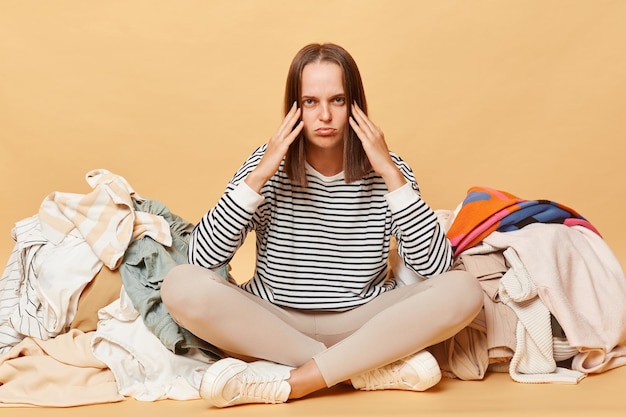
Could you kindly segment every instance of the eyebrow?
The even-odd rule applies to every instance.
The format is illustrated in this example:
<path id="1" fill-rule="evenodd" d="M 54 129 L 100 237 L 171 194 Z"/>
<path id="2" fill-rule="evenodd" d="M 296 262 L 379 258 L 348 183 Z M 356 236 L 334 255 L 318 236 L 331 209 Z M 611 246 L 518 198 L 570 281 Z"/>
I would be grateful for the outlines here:
<path id="1" fill-rule="evenodd" d="M 334 99 L 340 97 L 346 97 L 346 94 L 344 93 L 340 93 L 330 96 L 330 99 Z M 319 98 L 317 96 L 309 95 L 303 95 L 302 94 L 301 99 L 315 99 Z"/>

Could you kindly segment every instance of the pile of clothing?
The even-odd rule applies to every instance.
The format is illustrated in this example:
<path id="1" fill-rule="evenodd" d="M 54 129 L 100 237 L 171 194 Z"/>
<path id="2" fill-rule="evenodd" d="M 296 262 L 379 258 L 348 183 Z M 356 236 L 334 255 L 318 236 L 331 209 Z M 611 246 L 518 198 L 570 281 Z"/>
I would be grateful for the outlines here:
<path id="1" fill-rule="evenodd" d="M 86 194 L 55 192 L 45 197 L 37 214 L 18 222 L 11 233 L 15 244 L 0 282 L 0 404 L 13 405 L 68 406 L 119 401 L 127 397 L 148 401 L 163 399 L 197 399 L 199 383 L 207 366 L 223 356 L 219 350 L 196 337 L 176 324 L 162 304 L 159 291 L 163 278 L 173 266 L 187 262 L 188 239 L 194 225 L 172 213 L 159 201 L 140 197 L 124 178 L 103 169 L 87 172 L 86 179 L 93 190 Z M 218 273 L 227 276 L 227 269 L 221 269 Z"/>
<path id="2" fill-rule="evenodd" d="M 484 291 L 484 309 L 471 325 L 451 339 L 431 348 L 442 368 L 450 376 L 468 380 L 482 379 L 488 370 L 509 372 L 514 381 L 532 383 L 576 383 L 589 373 L 600 373 L 626 364 L 626 279 L 620 263 L 594 226 L 573 209 L 550 200 L 526 200 L 509 193 L 485 187 L 471 187 L 463 201 L 454 211 L 438 210 L 437 215 L 453 247 L 454 253 L 453 269 L 463 269 L 473 274 L 479 281 Z M 405 284 L 421 278 L 396 261 L 392 270 Z"/>
<path id="3" fill-rule="evenodd" d="M 71 406 L 121 401 L 129 396 L 142 401 L 198 399 L 199 382 L 207 367 L 224 355 L 221 351 L 177 325 L 161 303 L 160 290 L 162 279 L 173 266 L 187 262 L 188 240 L 194 225 L 169 211 L 163 203 L 140 196 L 125 179 L 102 168 L 88 172 L 85 178 L 93 190 L 85 194 L 54 192 L 44 199 L 37 214 L 19 221 L 11 232 L 15 245 L 0 281 L 0 405 Z M 508 371 L 515 382 L 577 382 L 588 373 L 598 373 L 626 364 L 626 280 L 621 266 L 596 229 L 587 220 L 570 208 L 547 200 L 523 200 L 511 194 L 483 187 L 473 187 L 456 210 L 437 210 L 437 214 L 452 243 L 455 255 L 453 268 L 467 270 L 477 277 L 484 289 L 484 309 L 470 325 L 454 337 L 430 348 L 447 376 L 468 380 L 482 379 L 487 371 Z M 423 279 L 401 264 L 393 250 L 389 266 L 400 285 Z M 227 265 L 216 272 L 231 280 Z"/>

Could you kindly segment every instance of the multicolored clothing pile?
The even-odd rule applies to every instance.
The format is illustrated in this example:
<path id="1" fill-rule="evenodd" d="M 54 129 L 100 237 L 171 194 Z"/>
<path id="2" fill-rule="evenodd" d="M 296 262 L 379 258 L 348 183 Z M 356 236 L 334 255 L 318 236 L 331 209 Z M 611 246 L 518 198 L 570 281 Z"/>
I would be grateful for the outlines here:
<path id="1" fill-rule="evenodd" d="M 452 224 L 448 230 L 447 235 L 452 245 L 454 256 L 476 245 L 493 231 L 506 232 L 520 229 L 528 224 L 537 223 L 557 223 L 569 226 L 580 225 L 588 228 L 599 235 L 601 235 L 590 222 L 573 209 L 553 201 L 545 200 L 526 200 L 506 192 L 480 186 L 476 186 L 469 189 Z"/>

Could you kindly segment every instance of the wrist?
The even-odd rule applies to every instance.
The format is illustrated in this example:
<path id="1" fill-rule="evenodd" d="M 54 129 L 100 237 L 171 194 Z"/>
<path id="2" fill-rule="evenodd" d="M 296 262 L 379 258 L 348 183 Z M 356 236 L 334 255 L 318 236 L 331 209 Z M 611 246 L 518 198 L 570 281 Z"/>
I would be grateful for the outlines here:
<path id="1" fill-rule="evenodd" d="M 406 184 L 407 182 L 405 178 L 397 167 L 394 164 L 393 169 L 391 169 L 389 173 L 381 174 L 381 176 L 385 182 L 387 186 L 388 191 L 391 192 L 400 188 Z"/>
<path id="2" fill-rule="evenodd" d="M 263 187 L 267 182 L 269 178 L 259 174 L 256 169 L 248 174 L 244 179 L 244 181 L 249 188 L 258 193 L 259 193 Z"/>

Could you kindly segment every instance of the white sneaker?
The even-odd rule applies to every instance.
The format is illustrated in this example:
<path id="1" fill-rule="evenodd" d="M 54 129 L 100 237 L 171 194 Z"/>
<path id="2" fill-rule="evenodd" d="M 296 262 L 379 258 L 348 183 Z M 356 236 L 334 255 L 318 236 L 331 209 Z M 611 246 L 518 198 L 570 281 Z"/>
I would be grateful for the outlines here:
<path id="1" fill-rule="evenodd" d="M 424 350 L 380 368 L 364 373 L 350 380 L 355 389 L 366 390 L 377 390 L 392 389 L 418 391 L 424 391 L 438 383 L 441 378 L 441 372 L 437 362 L 430 352 Z"/>
<path id="2" fill-rule="evenodd" d="M 292 388 L 286 381 L 290 376 L 291 367 L 270 362 L 260 361 L 249 363 L 233 358 L 224 358 L 209 366 L 202 379 L 199 391 L 200 396 L 215 407 L 223 407 L 251 403 L 263 403 L 274 404 L 286 402 Z"/>

